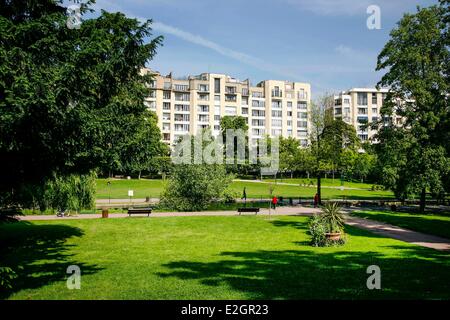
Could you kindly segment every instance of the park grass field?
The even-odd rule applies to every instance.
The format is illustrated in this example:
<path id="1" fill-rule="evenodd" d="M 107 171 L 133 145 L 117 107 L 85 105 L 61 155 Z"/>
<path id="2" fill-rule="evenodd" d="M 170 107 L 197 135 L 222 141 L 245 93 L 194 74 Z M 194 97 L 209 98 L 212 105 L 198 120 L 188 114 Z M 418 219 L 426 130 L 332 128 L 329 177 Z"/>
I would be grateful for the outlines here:
<path id="1" fill-rule="evenodd" d="M 450 299 L 450 260 L 448 254 L 375 235 L 367 231 L 346 227 L 348 243 L 341 247 L 316 248 L 309 246 L 309 237 L 306 233 L 308 217 L 276 217 L 269 221 L 267 217 L 251 216 L 230 217 L 189 217 L 137 218 L 24 222 L 0 225 L 0 265 L 12 267 L 18 274 L 12 290 L 0 292 L 2 299 L 315 299 Z M 69 290 L 66 286 L 66 267 L 77 264 L 81 269 L 81 290 Z M 381 290 L 368 290 L 366 286 L 367 275 L 366 270 L 369 265 L 378 265 L 381 269 Z"/>
<path id="2" fill-rule="evenodd" d="M 110 180 L 104 179 L 97 179 L 97 193 L 96 197 L 99 199 L 108 199 L 110 195 L 112 199 L 124 199 L 128 198 L 128 190 L 134 190 L 134 198 L 143 198 L 147 197 L 154 198 L 159 198 L 165 182 L 163 180 L 135 179 L 114 179 Z M 338 188 L 322 188 L 322 195 L 323 199 L 341 199 L 344 197 L 348 199 L 389 199 L 394 197 L 392 192 L 380 190 L 374 191 L 369 189 L 361 190 L 342 190 Z M 237 193 L 239 199 L 242 195 L 245 186 L 248 198 L 270 198 L 269 188 L 269 184 L 265 183 L 245 181 L 233 181 L 230 188 Z M 312 187 L 293 186 L 273 183 L 274 191 L 274 195 L 286 197 L 300 197 L 306 199 L 312 199 L 317 189 Z M 112 181 L 109 187 L 107 181 Z"/>
<path id="3" fill-rule="evenodd" d="M 374 184 L 360 182 L 346 181 L 342 181 L 338 178 L 334 179 L 330 178 L 321 178 L 321 185 L 325 187 L 339 187 L 341 186 L 353 188 L 357 188 L 370 190 Z M 305 178 L 279 178 L 277 179 L 264 179 L 263 182 L 273 182 L 286 183 L 300 185 L 317 185 L 317 178 L 311 178 L 309 179 Z"/>
<path id="4" fill-rule="evenodd" d="M 450 212 L 444 213 L 429 213 L 425 214 L 396 212 L 388 211 L 370 210 L 352 211 L 353 215 L 360 217 L 383 222 L 416 231 L 439 236 L 450 239 Z"/>

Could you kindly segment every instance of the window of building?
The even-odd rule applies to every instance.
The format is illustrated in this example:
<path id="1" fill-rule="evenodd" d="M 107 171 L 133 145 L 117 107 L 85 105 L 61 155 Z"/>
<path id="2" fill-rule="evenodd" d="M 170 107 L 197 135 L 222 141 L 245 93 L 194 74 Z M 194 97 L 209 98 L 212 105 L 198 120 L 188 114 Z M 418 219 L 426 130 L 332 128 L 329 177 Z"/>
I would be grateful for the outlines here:
<path id="1" fill-rule="evenodd" d="M 220 121 L 221 117 L 220 115 L 214 115 L 214 120 L 216 121 Z"/>
<path id="2" fill-rule="evenodd" d="M 272 101 L 272 108 L 276 108 L 277 109 L 282 108 L 282 102 L 280 101 Z"/>
<path id="3" fill-rule="evenodd" d="M 265 107 L 265 103 L 264 101 L 254 100 L 252 102 L 252 107 L 257 108 L 263 108 Z"/>
<path id="4" fill-rule="evenodd" d="M 198 91 L 202 92 L 206 92 L 209 91 L 209 88 L 207 84 L 199 84 L 198 87 Z"/>
<path id="5" fill-rule="evenodd" d="M 189 101 L 190 99 L 190 94 L 188 93 L 175 93 L 175 100 L 178 101 Z"/>
<path id="6" fill-rule="evenodd" d="M 282 135 L 282 130 L 280 129 L 273 129 L 271 130 L 272 136 L 278 136 Z"/>
<path id="7" fill-rule="evenodd" d="M 174 131 L 185 131 L 183 132 L 189 131 L 190 125 L 188 124 L 175 124 L 174 127 Z"/>
<path id="8" fill-rule="evenodd" d="M 252 116 L 257 117 L 265 117 L 265 111 L 263 110 L 252 110 Z"/>
<path id="9" fill-rule="evenodd" d="M 257 98 L 261 98 L 263 97 L 263 93 L 261 92 L 256 91 L 252 91 L 252 97 Z"/>
<path id="10" fill-rule="evenodd" d="M 198 95 L 198 99 L 202 101 L 208 101 L 209 99 L 209 94 L 199 93 Z"/>
<path id="11" fill-rule="evenodd" d="M 201 122 L 209 122 L 209 115 L 201 114 L 199 114 L 198 117 L 198 121 Z"/>
<path id="12" fill-rule="evenodd" d="M 297 127 L 302 128 L 306 128 L 307 126 L 307 121 L 297 121 Z"/>
<path id="13" fill-rule="evenodd" d="M 359 92 L 357 94 L 357 104 L 360 105 L 364 106 L 368 104 L 368 100 L 367 95 L 368 95 L 367 93 Z"/>
<path id="14" fill-rule="evenodd" d="M 297 117 L 300 119 L 307 119 L 307 113 L 305 112 L 298 112 Z"/>
<path id="15" fill-rule="evenodd" d="M 272 117 L 282 117 L 282 111 L 280 110 L 272 110 Z"/>
<path id="16" fill-rule="evenodd" d="M 225 109 L 225 113 L 228 115 L 236 115 L 237 113 L 236 107 L 232 106 L 226 106 Z"/>
<path id="17" fill-rule="evenodd" d="M 186 122 L 190 121 L 190 115 L 188 114 L 174 114 L 174 121 L 182 122 Z"/>
<path id="18" fill-rule="evenodd" d="M 170 103 L 168 102 L 163 102 L 163 110 L 170 110 Z"/>
<path id="19" fill-rule="evenodd" d="M 282 125 L 282 120 L 280 119 L 272 119 L 272 126 L 275 127 L 281 127 Z"/>
<path id="20" fill-rule="evenodd" d="M 216 93 L 220 93 L 220 78 L 215 78 L 214 81 L 214 92 Z"/>
<path id="21" fill-rule="evenodd" d="M 265 120 L 261 119 L 252 119 L 252 126 L 265 126 Z"/>
<path id="22" fill-rule="evenodd" d="M 188 91 L 189 89 L 189 85 L 181 84 L 174 84 L 174 90 L 179 91 Z"/>
<path id="23" fill-rule="evenodd" d="M 163 131 L 170 131 L 170 123 L 163 123 L 163 129 L 162 127 Z"/>
<path id="24" fill-rule="evenodd" d="M 198 105 L 198 109 L 197 107 L 198 112 L 209 112 L 209 106 L 207 105 Z"/>
<path id="25" fill-rule="evenodd" d="M 171 99 L 171 92 L 169 91 L 163 91 L 163 99 Z"/>
<path id="26" fill-rule="evenodd" d="M 175 104 L 174 108 L 176 112 L 177 111 L 181 111 L 188 112 L 190 111 L 190 107 L 189 105 L 181 104 Z"/>
<path id="27" fill-rule="evenodd" d="M 302 110 L 306 110 L 307 108 L 307 103 L 305 102 L 299 101 L 297 104 L 297 109 Z"/>
<path id="28" fill-rule="evenodd" d="M 247 115 L 249 111 L 248 108 L 242 108 L 242 113 L 243 115 Z"/>
<path id="29" fill-rule="evenodd" d="M 358 108 L 358 114 L 367 114 L 367 108 Z"/>
<path id="30" fill-rule="evenodd" d="M 372 104 L 375 105 L 376 105 L 378 101 L 377 96 L 377 94 L 376 93 L 372 93 Z"/>

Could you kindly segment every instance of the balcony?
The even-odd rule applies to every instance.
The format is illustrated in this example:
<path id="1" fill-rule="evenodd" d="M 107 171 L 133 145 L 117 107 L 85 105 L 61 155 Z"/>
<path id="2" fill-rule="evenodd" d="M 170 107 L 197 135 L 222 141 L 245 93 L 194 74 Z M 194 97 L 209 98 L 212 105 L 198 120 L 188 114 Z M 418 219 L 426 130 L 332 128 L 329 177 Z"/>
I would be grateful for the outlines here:
<path id="1" fill-rule="evenodd" d="M 282 96 L 282 90 L 272 90 L 272 97 L 277 97 L 281 98 Z"/>
<path id="2" fill-rule="evenodd" d="M 232 95 L 236 94 L 236 88 L 234 87 L 225 87 L 225 94 L 234 94 Z"/>
<path id="3" fill-rule="evenodd" d="M 236 96 L 234 95 L 227 95 L 229 94 L 225 95 L 225 101 L 228 102 L 236 102 Z"/>
<path id="4" fill-rule="evenodd" d="M 185 92 L 189 91 L 189 85 L 180 85 L 176 84 L 174 85 L 173 86 L 173 90 L 176 91 L 180 91 Z"/>
<path id="5" fill-rule="evenodd" d="M 299 92 L 298 95 L 298 100 L 307 100 L 308 98 L 308 96 L 306 92 Z"/>

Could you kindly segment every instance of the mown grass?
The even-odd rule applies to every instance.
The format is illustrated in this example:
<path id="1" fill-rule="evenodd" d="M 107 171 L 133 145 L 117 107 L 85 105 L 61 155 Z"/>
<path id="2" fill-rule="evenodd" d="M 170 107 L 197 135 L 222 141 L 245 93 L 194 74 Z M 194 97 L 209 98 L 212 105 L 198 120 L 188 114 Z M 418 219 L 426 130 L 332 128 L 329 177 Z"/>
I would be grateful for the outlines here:
<path id="1" fill-rule="evenodd" d="M 359 188 L 364 189 L 371 190 L 375 184 L 349 181 L 341 181 L 339 177 L 334 179 L 330 178 L 321 178 L 321 185 L 324 187 L 341 187 L 341 186 L 353 188 Z M 309 178 L 311 179 L 305 178 L 280 178 L 276 179 L 264 179 L 263 182 L 274 182 L 287 183 L 299 185 L 314 186 L 317 184 L 317 178 Z"/>
<path id="2" fill-rule="evenodd" d="M 110 180 L 111 184 L 107 186 L 107 179 L 97 179 L 97 193 L 96 197 L 99 199 L 107 199 L 111 196 L 112 199 L 128 199 L 128 190 L 134 190 L 134 198 L 143 198 L 147 197 L 155 198 L 159 198 L 163 188 L 164 181 L 160 180 L 134 179 L 127 180 L 125 179 L 116 179 Z M 389 191 L 372 191 L 368 189 L 364 190 L 343 190 L 332 188 L 322 188 L 322 195 L 323 199 L 339 199 L 344 197 L 348 199 L 386 199 L 393 198 L 393 193 Z M 234 181 L 231 185 L 231 189 L 236 192 L 239 198 L 242 196 L 244 187 L 246 188 L 246 193 L 248 198 L 270 198 L 269 184 L 265 183 L 238 181 Z M 276 184 L 272 184 L 275 187 L 274 194 L 278 196 L 289 197 L 298 197 L 312 199 L 316 191 L 314 187 L 306 187 Z"/>
<path id="3" fill-rule="evenodd" d="M 443 214 L 435 213 L 422 214 L 386 211 L 372 210 L 366 210 L 362 211 L 355 211 L 351 214 L 364 218 L 367 218 L 387 223 L 412 230 L 425 233 L 443 237 L 450 239 L 450 213 Z"/>
<path id="4" fill-rule="evenodd" d="M 251 215 L 230 217 L 182 217 L 47 221 L 0 225 L 0 265 L 12 267 L 20 276 L 13 282 L 13 290 L 1 292 L 1 298 L 8 299 L 314 299 L 449 299 L 450 267 L 449 254 L 374 235 L 367 231 L 347 227 L 348 243 L 341 247 L 316 248 L 309 246 L 309 237 L 306 233 L 308 217 L 278 217 L 271 219 Z M 369 265 L 378 265 L 381 270 L 381 290 L 367 290 L 366 283 L 368 276 L 366 270 Z M 81 269 L 81 290 L 69 290 L 66 286 L 68 265 L 78 265 Z"/>

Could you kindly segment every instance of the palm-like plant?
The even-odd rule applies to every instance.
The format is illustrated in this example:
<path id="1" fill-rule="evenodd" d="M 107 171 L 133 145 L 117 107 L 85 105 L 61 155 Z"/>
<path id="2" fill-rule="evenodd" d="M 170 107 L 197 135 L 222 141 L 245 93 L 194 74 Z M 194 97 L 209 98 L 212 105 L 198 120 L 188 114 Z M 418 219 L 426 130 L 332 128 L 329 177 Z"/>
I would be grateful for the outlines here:
<path id="1" fill-rule="evenodd" d="M 341 210 L 341 206 L 336 202 L 328 202 L 321 208 L 322 212 L 320 215 L 322 222 L 326 225 L 328 232 L 339 232 L 343 229 L 344 225 L 344 218 L 343 213 Z"/>

